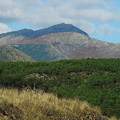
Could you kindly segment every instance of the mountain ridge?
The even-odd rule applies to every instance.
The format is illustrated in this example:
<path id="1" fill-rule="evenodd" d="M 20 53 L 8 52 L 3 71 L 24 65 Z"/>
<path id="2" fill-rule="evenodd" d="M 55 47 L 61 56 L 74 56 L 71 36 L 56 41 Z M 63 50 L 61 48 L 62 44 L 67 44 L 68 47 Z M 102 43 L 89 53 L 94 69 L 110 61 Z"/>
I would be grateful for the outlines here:
<path id="1" fill-rule="evenodd" d="M 0 34 L 0 38 L 1 38 L 7 35 L 12 35 L 10 34 L 17 36 L 18 34 L 18 36 L 22 35 L 22 36 L 26 37 L 30 36 L 28 37 L 33 38 L 40 36 L 46 35 L 52 33 L 68 32 L 75 32 L 80 33 L 89 37 L 89 35 L 87 33 L 71 24 L 68 24 L 63 23 L 55 25 L 54 25 L 47 28 L 37 30 L 27 29 L 25 28 L 17 31 L 7 32 L 9 33 L 4 33 Z"/>
<path id="2" fill-rule="evenodd" d="M 5 46 L 10 46 L 16 49 L 29 56 L 34 60 L 38 61 L 40 60 L 45 61 L 49 61 L 65 59 L 73 59 L 92 58 L 120 58 L 120 45 L 115 44 L 107 42 L 105 42 L 91 38 L 87 33 L 76 27 L 71 24 L 67 24 L 61 23 L 63 24 L 58 24 L 44 29 L 33 31 L 35 30 L 27 29 L 23 29 L 18 31 L 2 34 L 0 36 L 0 47 Z"/>

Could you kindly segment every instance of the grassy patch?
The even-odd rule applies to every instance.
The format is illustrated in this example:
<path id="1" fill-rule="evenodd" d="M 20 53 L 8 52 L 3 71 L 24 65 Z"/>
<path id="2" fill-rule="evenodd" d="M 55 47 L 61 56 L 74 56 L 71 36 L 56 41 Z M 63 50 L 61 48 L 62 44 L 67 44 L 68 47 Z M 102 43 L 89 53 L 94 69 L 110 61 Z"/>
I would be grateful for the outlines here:
<path id="1" fill-rule="evenodd" d="M 78 100 L 74 100 L 68 99 L 70 100 L 63 99 L 59 99 L 55 96 L 51 94 L 47 94 L 39 91 L 40 92 L 37 92 L 29 90 L 26 91 L 24 90 L 20 92 L 20 91 L 13 89 L 0 89 L 0 95 L 1 93 L 0 102 L 0 120 L 113 120 L 109 118 L 104 116 L 103 116 L 99 108 L 95 107 L 91 107 L 87 102 L 82 102 Z"/>

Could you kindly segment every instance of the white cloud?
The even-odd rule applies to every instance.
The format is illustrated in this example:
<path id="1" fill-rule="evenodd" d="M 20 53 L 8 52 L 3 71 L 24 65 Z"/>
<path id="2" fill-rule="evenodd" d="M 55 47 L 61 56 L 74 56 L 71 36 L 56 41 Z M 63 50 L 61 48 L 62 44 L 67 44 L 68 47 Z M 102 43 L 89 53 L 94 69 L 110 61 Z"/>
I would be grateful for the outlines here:
<path id="1" fill-rule="evenodd" d="M 45 2 L 42 0 L 27 0 L 23 1 L 17 0 L 0 0 L 0 17 L 10 18 L 14 18 L 27 21 L 33 21 L 31 22 L 38 21 L 40 18 L 40 22 L 41 20 L 43 21 L 47 19 L 45 18 L 49 18 L 48 21 L 46 22 L 49 22 L 49 19 L 51 20 L 50 16 L 55 18 L 54 20 L 59 17 L 61 19 L 65 19 L 61 17 L 65 16 L 72 17 L 72 16 L 76 18 L 77 17 L 82 17 L 85 19 L 90 19 L 94 20 L 96 19 L 100 21 L 115 19 L 118 18 L 115 16 L 117 15 L 113 13 L 116 11 L 111 11 L 107 9 L 110 4 L 110 1 L 114 1 L 112 0 L 65 0 L 47 0 L 47 2 Z M 32 17 L 34 18 L 35 16 L 35 19 L 31 19 Z"/>
<path id="2" fill-rule="evenodd" d="M 106 10 L 102 9 L 85 9 L 81 10 L 73 15 L 79 17 L 86 19 L 94 21 L 105 22 L 113 20 L 117 20 L 117 18 L 118 18 L 116 14 L 111 12 L 111 11 Z"/>
<path id="3" fill-rule="evenodd" d="M 7 20 L 14 19 L 19 19 L 21 17 L 22 13 L 21 9 L 19 8 L 17 2 L 16 4 L 15 0 L 0 0 L 0 18 L 3 19 L 9 19 Z"/>
<path id="4" fill-rule="evenodd" d="M 95 27 L 94 23 L 97 22 L 101 24 L 105 24 L 112 21 L 119 21 L 120 19 L 119 11 L 115 9 L 113 9 L 112 3 L 116 2 L 114 1 L 116 0 L 23 0 L 0 0 L 0 22 L 6 22 L 6 23 L 11 21 L 13 22 L 17 22 L 17 21 L 29 24 L 31 24 L 37 28 L 44 27 L 49 25 L 63 22 L 75 24 L 76 25 L 88 32 L 93 34 Z"/>
<path id="5" fill-rule="evenodd" d="M 6 24 L 2 23 L 0 23 L 0 33 L 5 33 L 11 31 L 11 27 L 10 29 Z"/>

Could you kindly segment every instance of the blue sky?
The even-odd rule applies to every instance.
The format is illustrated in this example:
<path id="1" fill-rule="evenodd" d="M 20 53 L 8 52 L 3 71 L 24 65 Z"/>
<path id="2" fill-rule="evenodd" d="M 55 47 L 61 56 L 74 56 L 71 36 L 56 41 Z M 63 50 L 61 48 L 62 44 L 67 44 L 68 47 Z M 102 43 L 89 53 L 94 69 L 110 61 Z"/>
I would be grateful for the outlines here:
<path id="1" fill-rule="evenodd" d="M 60 23 L 69 23 L 74 25 L 89 33 L 90 36 L 100 40 L 118 43 L 120 43 L 120 0 L 0 0 L 0 33 L 2 33 L 10 31 L 17 30 L 25 28 L 34 29 L 39 29 Z"/>

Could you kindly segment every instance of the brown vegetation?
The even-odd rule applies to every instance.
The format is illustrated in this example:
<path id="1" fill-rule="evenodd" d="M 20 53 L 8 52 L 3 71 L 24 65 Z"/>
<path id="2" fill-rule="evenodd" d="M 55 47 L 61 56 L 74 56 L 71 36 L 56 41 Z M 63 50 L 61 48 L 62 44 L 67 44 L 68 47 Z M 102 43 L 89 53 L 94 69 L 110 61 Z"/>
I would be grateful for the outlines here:
<path id="1" fill-rule="evenodd" d="M 95 107 L 91 107 L 87 102 L 82 102 L 78 100 L 74 100 L 68 99 L 70 100 L 63 99 L 59 99 L 51 94 L 47 94 L 42 92 L 37 92 L 29 90 L 19 92 L 18 90 L 12 89 L 0 89 L 0 120 L 109 120 L 109 118 L 103 116 L 100 111 L 99 108 Z M 116 118 L 111 118 L 111 120 L 113 120 Z"/>

